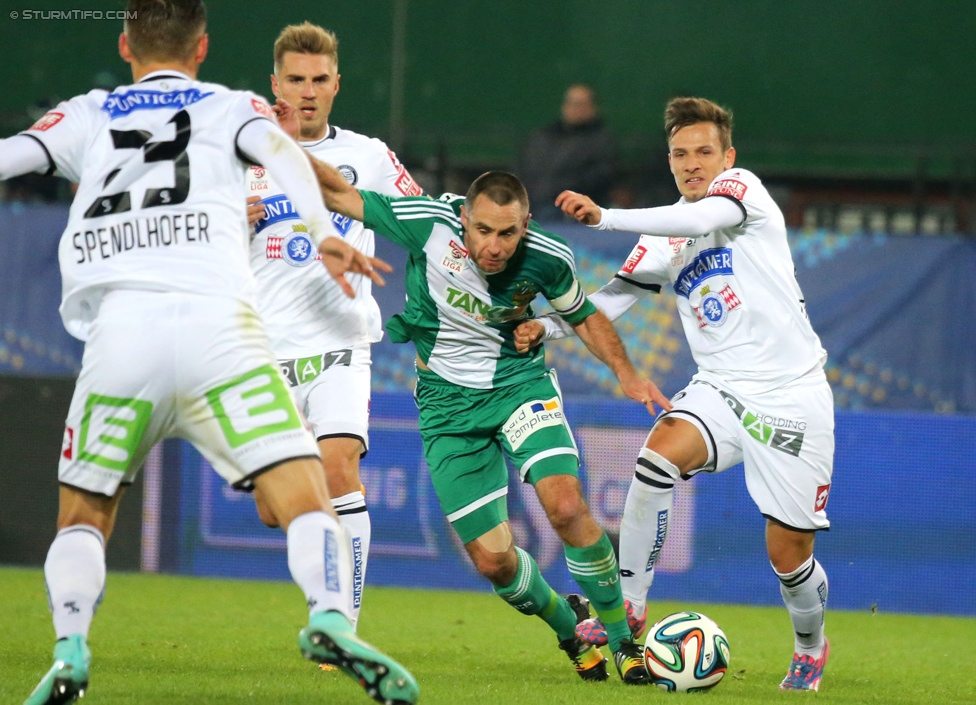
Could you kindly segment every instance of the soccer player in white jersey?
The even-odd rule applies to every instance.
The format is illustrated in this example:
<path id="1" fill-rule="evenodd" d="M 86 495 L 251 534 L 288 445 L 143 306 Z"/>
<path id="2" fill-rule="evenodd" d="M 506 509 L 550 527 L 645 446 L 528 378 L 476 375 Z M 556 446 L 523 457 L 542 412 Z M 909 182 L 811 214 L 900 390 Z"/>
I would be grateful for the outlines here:
<path id="1" fill-rule="evenodd" d="M 734 167 L 735 151 L 731 144 L 731 114 L 709 100 L 679 97 L 669 102 L 665 114 L 669 160 L 681 197 L 677 205 L 639 210 L 605 210 L 583 195 L 564 191 L 556 200 L 566 214 L 601 230 L 625 230 L 643 235 L 615 278 L 590 299 L 613 320 L 649 292 L 672 285 L 685 333 L 699 370 L 687 387 L 672 398 L 673 410 L 659 417 L 639 455 L 621 523 L 620 570 L 624 596 L 631 604 L 636 627 L 644 628 L 646 597 L 666 534 L 675 480 L 703 472 L 718 472 L 744 461 L 747 489 L 766 521 L 766 545 L 794 630 L 794 656 L 781 690 L 818 690 L 829 650 L 823 627 L 828 588 L 826 572 L 813 556 L 815 532 L 830 528 L 826 513 L 834 450 L 832 393 L 823 372 L 826 354 L 806 315 L 803 295 L 796 280 L 783 215 L 759 179 L 750 171 Z M 519 343 L 523 349 L 543 338 L 561 337 L 570 331 L 557 317 L 522 324 Z M 596 620 L 580 626 L 581 637 L 596 643 L 607 638 Z"/>
<path id="2" fill-rule="evenodd" d="M 110 92 L 95 90 L 60 104 L 26 132 L 0 142 L 0 178 L 36 171 L 59 172 L 80 184 L 59 249 L 63 281 L 62 319 L 70 332 L 86 342 L 82 368 L 68 415 L 58 475 L 61 486 L 58 531 L 45 562 L 45 579 L 57 638 L 53 664 L 25 705 L 73 702 L 84 695 L 89 679 L 88 631 L 105 586 L 105 544 L 111 533 L 119 500 L 157 440 L 178 436 L 193 442 L 228 482 L 238 489 L 259 488 L 268 511 L 286 532 L 289 568 L 309 605 L 309 624 L 299 634 L 299 647 L 308 659 L 336 664 L 381 702 L 415 703 L 419 689 L 407 670 L 358 638 L 349 620 L 352 568 L 341 527 L 331 506 L 314 438 L 307 431 L 278 370 L 254 303 L 253 280 L 248 264 L 246 219 L 240 196 L 248 163 L 263 163 L 302 212 L 310 234 L 331 273 L 353 294 L 342 273 L 369 274 L 371 260 L 334 236 L 306 156 L 276 124 L 270 107 L 255 95 L 195 80 L 208 48 L 205 9 L 199 0 L 130 0 L 119 51 L 132 68 L 133 83 Z"/>
<path id="3" fill-rule="evenodd" d="M 258 309 L 266 324 L 271 344 L 298 406 L 305 415 L 318 442 L 330 496 L 350 543 L 354 577 L 351 612 L 355 626 L 360 609 L 370 541 L 370 521 L 359 475 L 359 460 L 368 451 L 368 421 L 370 402 L 370 344 L 382 339 L 381 317 L 368 277 L 351 276 L 356 297 L 348 298 L 315 262 L 306 226 L 296 209 L 263 169 L 257 165 L 250 170 L 247 188 L 250 202 L 258 202 L 251 246 L 251 263 L 257 283 Z M 288 102 L 298 112 L 300 145 L 317 158 L 335 164 L 351 184 L 390 196 L 421 195 L 421 190 L 384 142 L 335 126 L 328 121 L 339 86 L 337 39 L 333 33 L 307 22 L 285 27 L 274 44 L 274 69 L 270 84 L 275 96 Z M 355 220 L 333 213 L 333 224 L 348 244 L 371 256 L 374 251 L 374 233 Z M 254 494 L 262 519 L 271 524 L 259 492 Z"/>

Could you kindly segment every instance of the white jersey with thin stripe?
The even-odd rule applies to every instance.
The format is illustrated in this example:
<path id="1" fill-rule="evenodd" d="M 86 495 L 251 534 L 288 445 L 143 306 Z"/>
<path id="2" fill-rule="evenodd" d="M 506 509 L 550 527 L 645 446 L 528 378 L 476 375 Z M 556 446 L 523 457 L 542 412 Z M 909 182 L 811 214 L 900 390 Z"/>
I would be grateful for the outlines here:
<path id="1" fill-rule="evenodd" d="M 746 169 L 733 168 L 718 175 L 709 187 L 708 195 L 730 198 L 743 208 L 744 220 L 737 226 L 719 229 L 697 238 L 671 238 L 643 235 L 616 276 L 637 286 L 670 285 L 675 290 L 679 314 L 691 351 L 703 379 L 713 379 L 750 393 L 758 393 L 779 387 L 808 374 L 821 374 L 827 356 L 806 314 L 804 297 L 795 276 L 783 215 L 758 177 Z"/>
<path id="2" fill-rule="evenodd" d="M 346 275 L 356 293 L 355 299 L 345 295 L 317 259 L 317 253 L 299 214 L 262 167 L 252 167 L 248 172 L 247 195 L 261 195 L 267 215 L 255 225 L 250 247 L 251 264 L 257 282 L 259 311 L 266 324 L 272 347 L 279 358 L 295 358 L 379 341 L 382 337 L 382 324 L 379 307 L 372 296 L 370 279 L 360 275 Z M 325 138 L 300 144 L 317 158 L 336 167 L 352 185 L 392 196 L 420 195 L 422 191 L 391 150 L 382 141 L 329 125 Z M 375 249 L 374 232 L 355 220 L 332 213 L 333 223 L 341 236 L 354 247 L 371 257 Z"/>
<path id="3" fill-rule="evenodd" d="M 193 293 L 235 298 L 253 305 L 253 279 L 248 266 L 246 214 L 241 201 L 246 165 L 236 153 L 236 138 L 241 128 L 253 119 L 274 120 L 267 102 L 252 93 L 231 90 L 217 84 L 196 81 L 173 71 L 156 71 L 137 83 L 116 88 L 111 93 L 97 89 L 59 104 L 24 133 L 40 141 L 59 172 L 79 185 L 58 250 L 63 282 L 61 313 L 67 331 L 85 341 L 105 291 L 119 288 Z"/>

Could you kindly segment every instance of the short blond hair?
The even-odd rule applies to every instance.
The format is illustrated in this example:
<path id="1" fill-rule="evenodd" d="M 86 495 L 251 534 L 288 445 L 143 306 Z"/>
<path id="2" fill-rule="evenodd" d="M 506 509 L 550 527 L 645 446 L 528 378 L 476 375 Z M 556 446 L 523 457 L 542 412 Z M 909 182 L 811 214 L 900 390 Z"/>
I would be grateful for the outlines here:
<path id="1" fill-rule="evenodd" d="M 707 99 L 690 97 L 678 97 L 668 101 L 665 112 L 665 130 L 669 143 L 671 138 L 679 129 L 696 124 L 707 122 L 713 123 L 718 130 L 722 149 L 726 151 L 732 146 L 732 135 L 733 119 L 732 112 Z"/>
<path id="2" fill-rule="evenodd" d="M 334 33 L 310 22 L 306 21 L 299 25 L 289 25 L 282 30 L 274 44 L 274 64 L 275 74 L 279 71 L 284 54 L 291 52 L 305 54 L 330 56 L 338 66 L 338 41 Z"/>

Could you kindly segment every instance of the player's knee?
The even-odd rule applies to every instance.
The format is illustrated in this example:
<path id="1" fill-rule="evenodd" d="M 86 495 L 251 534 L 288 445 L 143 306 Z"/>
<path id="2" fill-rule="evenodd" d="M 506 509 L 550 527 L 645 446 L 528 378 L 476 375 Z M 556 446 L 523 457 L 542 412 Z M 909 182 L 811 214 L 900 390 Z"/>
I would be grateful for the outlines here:
<path id="1" fill-rule="evenodd" d="M 515 553 L 510 526 L 506 522 L 494 528 L 466 545 L 469 555 L 479 573 L 493 583 L 497 585 L 508 585 L 514 580 L 517 569 L 517 557 Z"/>
<path id="2" fill-rule="evenodd" d="M 581 495 L 575 492 L 566 492 L 547 501 L 545 508 L 550 523 L 557 532 L 561 534 L 580 521 L 585 521 L 589 516 L 589 510 Z"/>

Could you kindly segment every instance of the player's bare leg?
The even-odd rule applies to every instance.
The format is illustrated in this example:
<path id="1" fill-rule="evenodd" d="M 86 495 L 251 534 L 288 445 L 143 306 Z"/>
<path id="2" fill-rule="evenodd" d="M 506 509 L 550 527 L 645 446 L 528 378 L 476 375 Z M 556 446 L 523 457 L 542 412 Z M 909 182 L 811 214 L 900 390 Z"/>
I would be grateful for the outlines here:
<path id="1" fill-rule="evenodd" d="M 349 619 L 349 593 L 352 578 L 348 546 L 330 501 L 321 464 L 317 459 L 298 459 L 284 463 L 254 479 L 266 509 L 287 534 L 289 570 L 306 597 L 310 615 L 309 625 L 299 633 L 299 645 L 305 657 L 316 662 L 336 665 L 366 689 L 368 695 L 382 703 L 415 703 L 420 692 L 412 675 L 399 664 L 357 637 Z"/>
<path id="2" fill-rule="evenodd" d="M 72 702 L 84 695 L 88 685 L 91 658 L 87 640 L 92 619 L 103 594 L 106 574 L 105 561 L 105 545 L 113 530 L 120 500 L 124 490 L 120 487 L 113 498 L 62 485 L 59 492 L 58 532 L 49 550 L 44 567 L 46 585 L 57 639 L 54 651 L 54 664 L 28 698 L 24 705 L 49 705 Z"/>
<path id="3" fill-rule="evenodd" d="M 800 531 L 769 519 L 766 528 L 766 543 L 771 565 L 780 582 L 780 591 L 790 615 L 795 637 L 793 658 L 787 675 L 779 686 L 784 690 L 818 690 L 829 653 L 829 643 L 824 634 L 824 622 L 829 583 L 824 569 L 813 556 L 815 533 L 811 531 Z"/>

